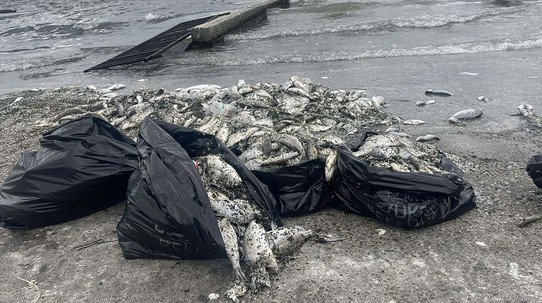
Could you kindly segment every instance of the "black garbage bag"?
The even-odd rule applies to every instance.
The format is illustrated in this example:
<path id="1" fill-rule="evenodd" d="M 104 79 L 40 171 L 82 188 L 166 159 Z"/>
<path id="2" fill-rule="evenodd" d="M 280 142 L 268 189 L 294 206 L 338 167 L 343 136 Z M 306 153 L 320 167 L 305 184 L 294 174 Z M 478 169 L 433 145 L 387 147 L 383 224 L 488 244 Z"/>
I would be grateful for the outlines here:
<path id="1" fill-rule="evenodd" d="M 461 177 L 454 181 L 448 179 L 441 175 L 434 175 L 423 173 L 415 173 L 397 172 L 371 166 L 352 155 L 351 151 L 345 147 L 339 147 L 337 151 L 337 176 L 332 185 L 336 200 L 335 206 L 346 211 L 378 219 L 388 224 L 403 227 L 418 227 L 431 225 L 454 218 L 475 207 L 476 198 L 473 187 Z M 440 169 L 456 173 L 461 176 L 459 168 L 449 159 L 443 156 Z"/>
<path id="2" fill-rule="evenodd" d="M 10 173 L 0 189 L 0 226 L 7 228 L 27 229 L 69 221 L 104 209 L 125 200 L 128 180 L 137 167 L 138 161 L 135 142 L 107 122 L 96 116 L 88 115 L 61 125 L 45 133 L 40 141 L 41 148 L 37 151 L 23 153 L 21 158 Z"/>
<path id="3" fill-rule="evenodd" d="M 146 118 L 140 127 L 137 146 L 140 159 L 140 166 L 129 181 L 127 205 L 123 216 L 117 227 L 119 243 L 126 259 L 145 258 L 199 259 L 227 257 L 222 239 L 213 210 L 200 176 L 191 158 L 212 153 L 221 155 L 225 161 L 234 167 L 244 181 L 254 201 L 260 205 L 278 226 L 282 225 L 274 198 L 268 190 L 237 158 L 227 147 L 214 136 L 191 129 L 157 120 Z"/>
<path id="4" fill-rule="evenodd" d="M 531 157 L 528 163 L 526 168 L 528 175 L 532 178 L 533 182 L 538 188 L 542 188 L 542 154 L 541 154 Z"/>
<path id="5" fill-rule="evenodd" d="M 264 183 L 274 195 L 279 204 L 281 216 L 285 217 L 305 215 L 322 209 L 332 204 L 333 200 L 332 191 L 325 179 L 325 159 L 313 159 L 294 166 L 280 167 L 264 171 L 260 170 L 251 171 Z"/>

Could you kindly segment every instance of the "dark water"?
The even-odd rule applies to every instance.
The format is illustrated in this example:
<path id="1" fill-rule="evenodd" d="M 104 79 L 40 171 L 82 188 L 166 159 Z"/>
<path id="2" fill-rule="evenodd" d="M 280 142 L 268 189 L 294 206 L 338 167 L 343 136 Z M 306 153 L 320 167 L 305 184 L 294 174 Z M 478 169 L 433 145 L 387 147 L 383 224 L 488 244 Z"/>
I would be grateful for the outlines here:
<path id="1" fill-rule="evenodd" d="M 0 15 L 0 93 L 39 87 L 55 87 L 73 85 L 100 85 L 122 83 L 134 88 L 142 86 L 171 89 L 204 83 L 232 86 L 241 78 L 249 82 L 285 82 L 290 75 L 300 75 L 334 88 L 369 88 L 369 94 L 386 96 L 391 110 L 409 118 L 427 119 L 437 127 L 446 125 L 446 116 L 465 107 L 479 107 L 486 113 L 477 127 L 490 130 L 515 127 L 518 118 L 509 116 L 520 103 L 529 103 L 542 109 L 542 1 L 452 1 L 448 0 L 312 1 L 291 1 L 290 8 L 270 10 L 266 21 L 250 30 L 228 35 L 223 43 L 212 49 L 184 52 L 182 46 L 167 52 L 165 57 L 148 64 L 137 64 L 84 74 L 83 70 L 108 59 L 180 22 L 249 5 L 259 1 L 114 1 L 108 0 L 86 1 L 42 1 L 19 0 L 0 5 L 0 9 L 17 8 L 17 13 Z M 454 97 L 438 100 L 433 107 L 417 108 L 414 101 L 427 99 L 423 93 L 426 88 L 446 89 L 454 93 Z M 480 103 L 476 98 L 481 95 L 489 96 L 493 102 Z"/>

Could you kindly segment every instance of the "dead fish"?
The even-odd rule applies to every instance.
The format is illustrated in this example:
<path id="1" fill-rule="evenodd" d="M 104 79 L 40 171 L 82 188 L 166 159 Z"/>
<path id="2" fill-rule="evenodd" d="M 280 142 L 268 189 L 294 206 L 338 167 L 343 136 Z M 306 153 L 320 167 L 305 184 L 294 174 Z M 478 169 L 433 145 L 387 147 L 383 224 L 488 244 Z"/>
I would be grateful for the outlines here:
<path id="1" fill-rule="evenodd" d="M 408 120 L 404 120 L 402 123 L 406 125 L 416 125 L 425 124 L 425 121 L 416 119 L 412 119 Z"/>
<path id="2" fill-rule="evenodd" d="M 296 116 L 302 115 L 307 105 L 310 101 L 307 97 L 303 96 L 294 96 L 286 95 L 287 94 L 283 95 L 280 101 L 280 106 L 281 110 L 291 115 Z"/>
<path id="3" fill-rule="evenodd" d="M 334 151 L 326 158 L 325 167 L 325 175 L 326 181 L 330 182 L 332 179 L 334 175 L 336 167 L 337 159 L 337 153 L 338 152 Z"/>
<path id="4" fill-rule="evenodd" d="M 419 141 L 417 142 L 424 141 L 429 141 L 435 139 L 433 140 L 437 140 L 441 139 L 436 136 L 431 134 L 427 134 L 427 135 L 417 137 L 415 141 Z"/>
<path id="5" fill-rule="evenodd" d="M 302 96 L 308 99 L 310 99 L 312 98 L 310 94 L 303 89 L 302 89 L 298 87 L 291 87 L 287 89 L 288 93 L 293 93 L 291 94 Z"/>
<path id="6" fill-rule="evenodd" d="M 458 123 L 462 120 L 468 120 L 473 119 L 482 115 L 482 112 L 478 109 L 467 109 L 458 112 L 448 119 L 449 121 L 454 123 Z"/>
<path id="7" fill-rule="evenodd" d="M 267 241 L 265 229 L 255 221 L 251 221 L 248 225 L 244 235 L 242 249 L 245 261 L 252 268 L 265 268 L 276 273 L 278 270 L 276 259 Z"/>
<path id="8" fill-rule="evenodd" d="M 238 242 L 238 238 L 234 228 L 227 218 L 223 218 L 218 224 L 225 247 L 226 252 L 234 270 L 234 279 L 237 281 L 243 281 L 246 279 L 245 275 L 242 270 L 240 264 L 240 258 Z"/>
<path id="9" fill-rule="evenodd" d="M 406 167 L 406 166 L 396 163 L 392 163 L 394 162 L 390 163 L 390 167 L 393 171 L 400 172 L 409 172 L 409 171 Z"/>
<path id="10" fill-rule="evenodd" d="M 239 160 L 244 163 L 257 158 L 263 157 L 264 153 L 262 148 L 257 146 L 253 146 L 246 150 L 240 155 L 238 157 Z M 262 144 L 263 146 L 263 141 Z"/>
<path id="11" fill-rule="evenodd" d="M 121 90 L 120 89 L 126 88 L 126 85 L 122 84 L 114 84 L 110 86 L 105 89 L 111 91 L 117 90 Z"/>
<path id="12" fill-rule="evenodd" d="M 376 107 L 380 107 L 385 105 L 385 101 L 384 97 L 380 96 L 373 96 L 371 100 L 372 105 Z"/>
<path id="13" fill-rule="evenodd" d="M 295 150 L 296 150 L 299 155 L 305 155 L 305 151 L 303 145 L 298 138 L 292 135 L 286 134 L 277 134 L 279 135 L 274 135 L 270 138 L 272 142 L 277 142 L 287 146 Z"/>
<path id="14" fill-rule="evenodd" d="M 202 158 L 202 162 L 204 171 L 206 176 L 212 181 L 230 188 L 236 188 L 242 184 L 242 179 L 234 168 L 226 162 L 218 155 L 208 155 Z"/>
<path id="15" fill-rule="evenodd" d="M 257 127 L 253 127 L 244 129 L 232 134 L 228 137 L 227 143 L 226 141 L 227 146 L 232 146 L 240 142 L 249 138 L 257 131 L 260 129 Z"/>
<path id="16" fill-rule="evenodd" d="M 53 117 L 52 121 L 55 122 L 62 120 L 69 120 L 64 118 L 68 116 L 78 115 L 82 115 L 88 112 L 80 108 L 76 107 L 73 108 L 67 109 L 63 111 L 54 118 Z"/>
<path id="17" fill-rule="evenodd" d="M 221 89 L 221 86 L 210 84 L 200 84 L 202 85 L 198 85 L 192 86 L 188 88 L 182 89 L 178 89 L 174 91 L 182 91 L 190 93 L 196 93 L 208 91 L 217 91 Z"/>
<path id="18" fill-rule="evenodd" d="M 311 230 L 307 230 L 300 226 L 296 226 L 290 228 L 284 227 L 276 229 L 266 232 L 266 238 L 269 245 L 274 255 L 279 257 L 289 255 L 297 249 L 307 241 L 311 237 L 316 234 Z"/>
<path id="19" fill-rule="evenodd" d="M 529 104 L 520 104 L 518 107 L 518 109 L 521 115 L 527 117 L 532 116 L 535 114 L 532 112 L 533 106 Z"/>
<path id="20" fill-rule="evenodd" d="M 291 152 L 289 153 L 285 153 L 281 155 L 274 157 L 268 158 L 264 160 L 263 159 L 260 163 L 261 166 L 270 166 L 274 165 L 283 164 L 290 160 L 291 160 L 301 155 L 297 152 Z"/>
<path id="21" fill-rule="evenodd" d="M 400 128 L 396 127 L 390 127 L 386 129 L 385 132 L 400 132 Z"/>
<path id="22" fill-rule="evenodd" d="M 290 79 L 290 80 L 292 83 L 292 85 L 303 90 L 309 94 L 313 91 L 314 87 L 314 85 L 311 81 L 310 79 L 296 76 L 292 76 Z"/>
<path id="23" fill-rule="evenodd" d="M 215 135 L 221 142 L 226 142 L 230 134 L 230 129 L 227 123 L 223 123 Z"/>
<path id="24" fill-rule="evenodd" d="M 214 212 L 217 217 L 227 218 L 231 222 L 235 224 L 248 224 L 259 216 L 259 212 L 251 205 L 249 201 L 241 199 L 235 199 L 231 200 L 225 195 L 221 193 L 215 192 L 208 192 L 209 200 Z"/>
<path id="25" fill-rule="evenodd" d="M 261 89 L 256 91 L 237 101 L 237 103 L 243 106 L 247 106 L 261 108 L 269 108 L 274 107 L 278 105 L 277 101 L 266 91 Z"/>
<path id="26" fill-rule="evenodd" d="M 425 91 L 425 95 L 432 95 L 444 97 L 452 96 L 452 93 L 449 92 L 444 90 L 436 90 L 428 89 Z"/>

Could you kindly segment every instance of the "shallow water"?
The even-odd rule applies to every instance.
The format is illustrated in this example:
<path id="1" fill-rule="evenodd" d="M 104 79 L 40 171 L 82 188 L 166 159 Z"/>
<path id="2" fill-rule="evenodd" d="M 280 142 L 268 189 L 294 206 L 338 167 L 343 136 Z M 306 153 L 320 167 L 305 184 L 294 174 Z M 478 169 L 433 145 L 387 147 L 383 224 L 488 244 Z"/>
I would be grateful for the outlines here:
<path id="1" fill-rule="evenodd" d="M 227 35 L 224 42 L 211 49 L 185 52 L 183 44 L 167 52 L 164 57 L 146 64 L 136 64 L 88 73 L 82 71 L 110 58 L 180 22 L 249 5 L 258 1 L 166 1 L 157 4 L 151 1 L 43 1 L 17 0 L 9 8 L 17 9 L 17 13 L 0 15 L 0 93 L 38 87 L 52 87 L 76 85 L 123 83 L 132 88 L 143 86 L 171 89 L 202 83 L 213 83 L 225 86 L 232 86 L 241 78 L 249 82 L 285 82 L 290 75 L 300 75 L 334 88 L 368 87 L 370 94 L 381 94 L 389 99 L 390 110 L 409 118 L 422 118 L 444 126 L 448 116 L 465 107 L 480 107 L 485 115 L 472 126 L 486 129 L 505 129 L 517 126 L 517 117 L 509 116 L 520 103 L 529 103 L 541 107 L 542 79 L 542 1 L 452 1 L 448 0 L 312 1 L 291 1 L 290 8 L 269 10 L 267 20 L 250 30 Z M 438 99 L 434 106 L 415 107 L 415 101 L 428 99 L 422 93 L 428 88 L 444 89 L 454 92 L 454 97 Z M 475 99 L 480 95 L 488 95 L 493 102 L 481 103 Z M 148 82 L 136 82 L 144 77 Z M 395 101 L 391 99 L 406 100 L 411 102 Z"/>

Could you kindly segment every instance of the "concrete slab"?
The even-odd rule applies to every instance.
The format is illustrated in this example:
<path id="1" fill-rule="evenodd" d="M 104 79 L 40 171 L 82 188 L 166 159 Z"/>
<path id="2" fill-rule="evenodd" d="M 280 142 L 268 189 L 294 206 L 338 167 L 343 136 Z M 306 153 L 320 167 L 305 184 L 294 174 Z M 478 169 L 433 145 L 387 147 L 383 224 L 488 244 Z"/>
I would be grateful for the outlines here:
<path id="1" fill-rule="evenodd" d="M 219 17 L 209 22 L 195 27 L 191 29 L 192 42 L 193 44 L 203 46 L 212 44 L 216 40 L 222 37 L 229 32 L 236 29 L 253 20 L 259 18 L 266 14 L 267 9 L 274 7 L 285 6 L 289 4 L 289 0 L 269 0 L 257 5 L 251 6 L 231 12 L 230 14 Z"/>

